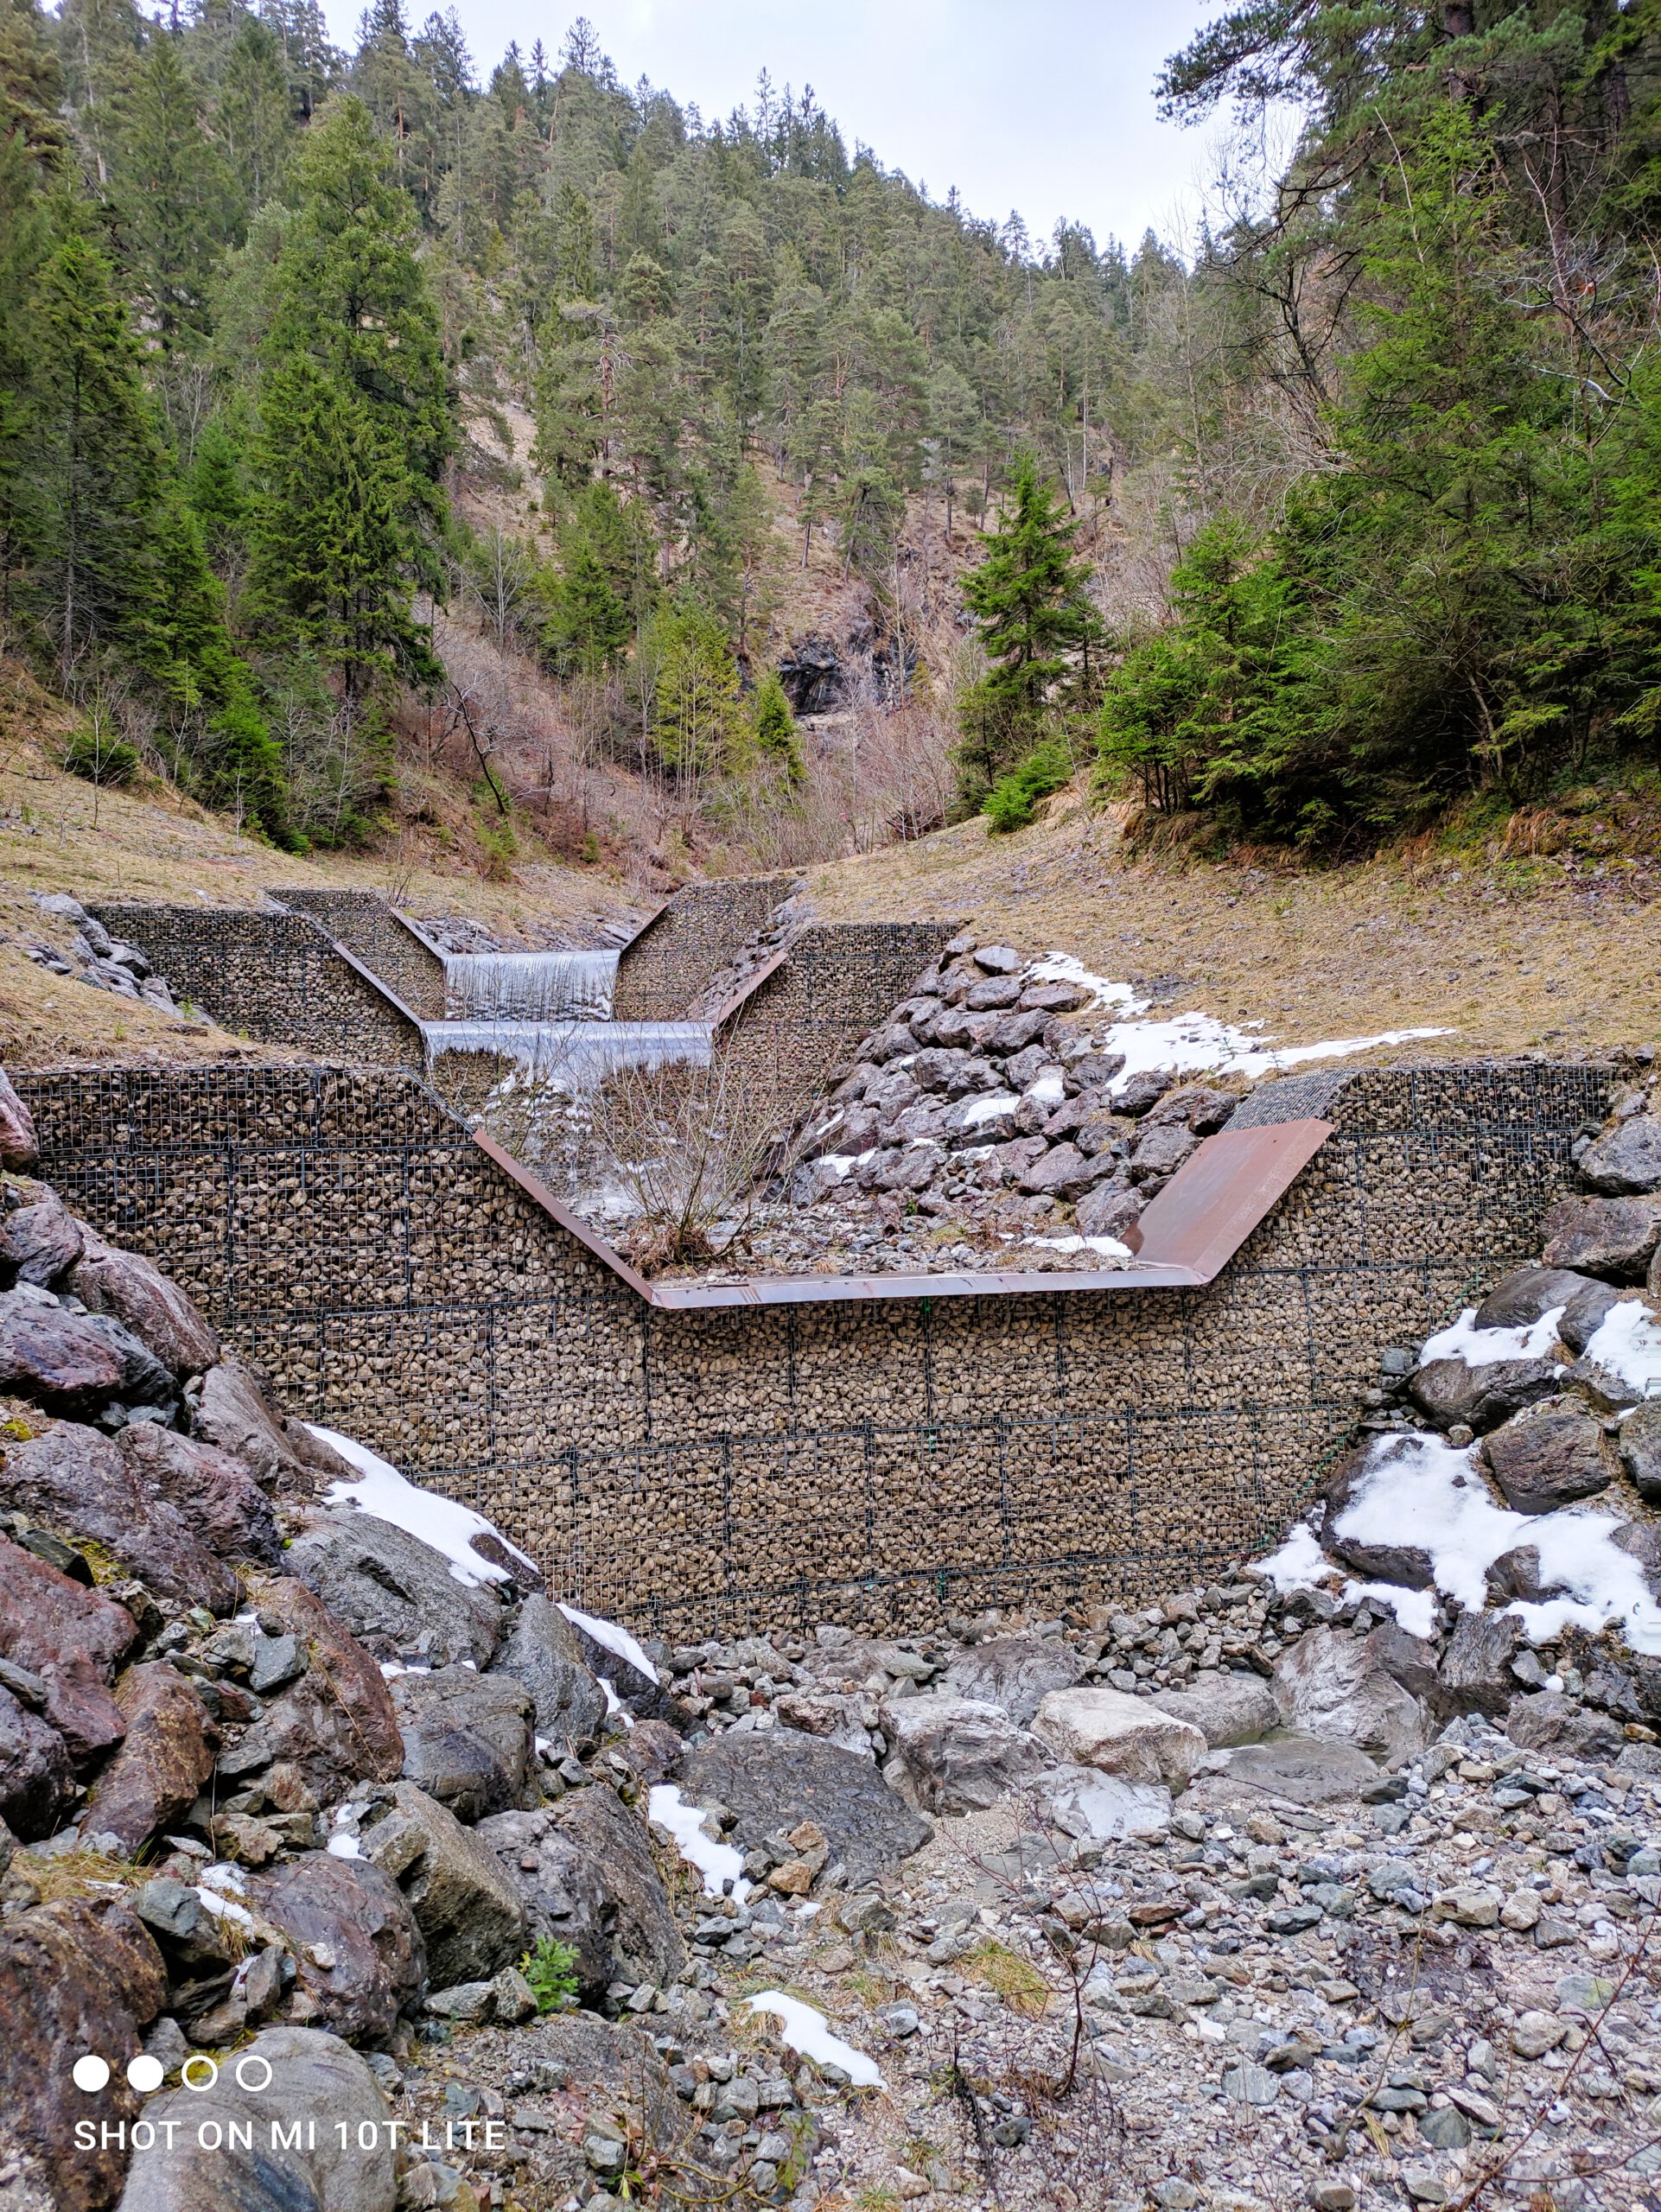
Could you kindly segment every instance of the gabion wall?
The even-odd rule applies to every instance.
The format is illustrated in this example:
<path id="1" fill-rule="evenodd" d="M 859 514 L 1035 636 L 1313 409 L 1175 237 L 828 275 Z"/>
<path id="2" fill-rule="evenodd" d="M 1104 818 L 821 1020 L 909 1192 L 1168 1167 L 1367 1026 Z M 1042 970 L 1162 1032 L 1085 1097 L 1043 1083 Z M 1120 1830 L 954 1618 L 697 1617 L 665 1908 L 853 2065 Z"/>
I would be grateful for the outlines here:
<path id="1" fill-rule="evenodd" d="M 613 1017 L 619 1020 L 671 1020 L 679 1019 L 784 899 L 794 878 L 787 874 L 735 879 L 684 887 L 620 953 L 614 989 Z"/>
<path id="2" fill-rule="evenodd" d="M 362 968 L 337 950 L 325 930 L 307 916 L 243 909 L 103 903 L 91 909 L 113 935 L 135 944 L 170 982 L 175 992 L 224 1026 L 264 1041 L 290 1046 L 345 1063 L 419 1070 L 425 1065 L 420 1025 Z"/>
<path id="3" fill-rule="evenodd" d="M 278 888 L 269 894 L 288 909 L 311 917 L 360 960 L 421 1020 L 442 1020 L 446 1012 L 446 973 L 444 958 L 379 894 L 371 891 L 307 888 Z"/>
<path id="4" fill-rule="evenodd" d="M 1603 1114 L 1609 1071 L 1519 1063 L 1376 1071 L 1272 1086 L 1249 1109 L 1256 1121 L 1323 1113 L 1336 1130 L 1301 1179 L 1210 1287 L 1136 1294 L 1052 1288 L 1017 1296 L 894 1298 L 676 1313 L 651 1307 L 487 1159 L 421 1083 L 386 1071 L 118 1071 L 19 1075 L 42 1135 L 42 1171 L 108 1235 L 151 1253 L 200 1300 L 233 1344 L 271 1373 L 294 1410 L 353 1433 L 422 1479 L 479 1505 L 538 1557 L 561 1595 L 671 1637 L 823 1619 L 889 1626 L 990 1603 L 1134 1600 L 1216 1573 L 1280 1531 L 1343 1434 L 1387 1344 L 1420 1338 L 1537 1247 L 1541 1215 L 1564 1187 L 1575 1129 Z"/>

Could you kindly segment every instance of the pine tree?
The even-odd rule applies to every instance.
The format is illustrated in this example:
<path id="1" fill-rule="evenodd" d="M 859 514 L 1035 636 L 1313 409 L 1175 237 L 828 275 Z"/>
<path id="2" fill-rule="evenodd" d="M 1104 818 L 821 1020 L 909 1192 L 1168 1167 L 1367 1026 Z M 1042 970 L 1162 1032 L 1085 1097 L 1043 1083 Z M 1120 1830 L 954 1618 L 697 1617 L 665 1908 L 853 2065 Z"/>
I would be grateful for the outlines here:
<path id="1" fill-rule="evenodd" d="M 805 780 L 805 772 L 795 719 L 778 671 L 769 668 L 763 673 L 752 701 L 750 714 L 752 733 L 760 754 L 782 769 L 786 780 L 792 785 Z"/>
<path id="2" fill-rule="evenodd" d="M 164 346 L 194 346 L 207 334 L 207 296 L 214 260 L 230 232 L 232 187 L 222 157 L 202 128 L 200 95 L 181 63 L 177 40 L 160 31 L 153 38 L 133 92 L 121 152 L 122 194 L 142 283 Z"/>
<path id="3" fill-rule="evenodd" d="M 981 535 L 986 558 L 964 579 L 964 599 L 976 618 L 990 667 L 964 702 L 964 734 L 958 754 L 962 798 L 975 806 L 996 778 L 1041 738 L 1052 692 L 1093 631 L 1093 612 L 1085 594 L 1088 570 L 1072 553 L 1076 525 L 1064 518 L 1054 490 L 1041 480 L 1030 453 L 1018 458 L 1005 509 L 995 531 Z"/>

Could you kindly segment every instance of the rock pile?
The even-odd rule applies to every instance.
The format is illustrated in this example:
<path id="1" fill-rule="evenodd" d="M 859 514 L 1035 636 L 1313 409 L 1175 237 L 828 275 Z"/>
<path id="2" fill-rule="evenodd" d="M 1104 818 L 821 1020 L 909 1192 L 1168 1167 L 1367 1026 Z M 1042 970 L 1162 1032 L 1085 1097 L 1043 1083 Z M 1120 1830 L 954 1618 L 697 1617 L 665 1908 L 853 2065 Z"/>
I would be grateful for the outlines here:
<path id="1" fill-rule="evenodd" d="M 748 1236 L 748 1256 L 773 1267 L 835 1262 L 862 1272 L 1000 1267 L 1046 1271 L 1112 1267 L 1136 1249 L 1140 1211 L 1204 1138 L 1227 1125 L 1244 1087 L 1238 1077 L 1185 1082 L 1166 1067 L 1132 1071 L 1079 1016 L 1094 995 L 1075 980 L 1047 977 L 1016 949 L 962 934 L 856 1052 L 854 1065 L 798 1135 L 788 1205 L 760 1219 Z"/>
<path id="2" fill-rule="evenodd" d="M 37 902 L 42 912 L 73 928 L 70 946 L 28 941 L 22 948 L 31 960 L 52 973 L 75 979 L 118 996 L 139 1000 L 169 1014 L 186 1019 L 166 978 L 156 975 L 144 954 L 133 944 L 111 938 L 102 925 L 68 893 L 41 894 Z"/>

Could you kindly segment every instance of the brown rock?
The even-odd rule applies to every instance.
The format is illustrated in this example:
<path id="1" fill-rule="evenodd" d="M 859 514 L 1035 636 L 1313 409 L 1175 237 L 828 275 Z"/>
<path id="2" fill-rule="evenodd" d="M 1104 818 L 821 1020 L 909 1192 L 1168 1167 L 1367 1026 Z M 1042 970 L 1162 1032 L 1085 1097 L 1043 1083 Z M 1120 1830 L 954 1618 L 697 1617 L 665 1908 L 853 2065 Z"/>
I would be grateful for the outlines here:
<path id="1" fill-rule="evenodd" d="M 1530 1603 L 1540 1602 L 1546 1593 L 1541 1578 L 1541 1558 L 1537 1546 L 1525 1545 L 1515 1547 L 1492 1561 L 1485 1574 L 1490 1600 L 1501 1607 L 1518 1600 Z"/>
<path id="2" fill-rule="evenodd" d="M 218 1335 L 183 1290 L 142 1255 L 111 1245 L 83 1225 L 85 1249 L 68 1286 L 91 1311 L 118 1319 L 176 1376 L 182 1378 L 207 1372 L 220 1355 Z"/>
<path id="3" fill-rule="evenodd" d="M 73 1801 L 73 1777 L 68 1749 L 62 1737 L 47 1721 L 28 1710 L 11 1692 L 0 1687 L 0 1818 L 19 1840 L 29 1843 L 55 1833 Z"/>
<path id="4" fill-rule="evenodd" d="M 1174 1173 L 1197 1148 L 1198 1139 L 1186 1125 L 1174 1123 L 1153 1124 L 1145 1124 L 1130 1153 L 1130 1173 L 1139 1181 Z"/>
<path id="5" fill-rule="evenodd" d="M 88 1832 L 112 1832 L 131 1853 L 189 1808 L 213 1771 L 219 1731 L 189 1679 L 162 1661 L 133 1666 L 118 1681 L 115 1695 L 128 1728 L 124 1741 L 92 1789 L 86 1808 Z"/>
<path id="6" fill-rule="evenodd" d="M 1545 1217 L 1544 1262 L 1547 1268 L 1576 1271 L 1619 1283 L 1641 1282 L 1650 1259 L 1661 1242 L 1661 1198 L 1645 1197 L 1568 1198 L 1550 1207 Z"/>
<path id="7" fill-rule="evenodd" d="M 282 1543 L 270 1500 L 245 1465 L 218 1448 L 156 1423 L 133 1423 L 120 1433 L 119 1450 L 151 1493 L 167 1499 L 198 1529 L 220 1558 L 275 1566 L 281 1562 Z"/>
<path id="8" fill-rule="evenodd" d="M 101 1680 L 108 1681 L 138 1637 L 135 1621 L 124 1607 L 77 1582 L 17 1545 L 0 1536 L 0 1655 L 35 1672 L 72 1653 L 82 1654 L 95 1664 Z"/>
<path id="9" fill-rule="evenodd" d="M 391 1782 L 402 1771 L 404 1750 L 391 1699 L 377 1663 L 313 1593 L 296 1580 L 250 1578 L 251 1595 L 259 1610 L 277 1615 L 283 1631 L 296 1636 L 310 1656 L 308 1671 L 267 1703 L 263 1715 L 220 1757 L 220 1772 L 237 1778 L 270 1768 L 282 1794 L 296 1794 L 290 1785 L 297 1783 L 315 1805 L 332 1802 L 356 1781 Z M 283 1809 L 308 1809 L 300 1802 Z"/>
<path id="10" fill-rule="evenodd" d="M 35 1165 L 39 1156 L 38 1141 L 31 1114 L 3 1071 L 0 1070 L 0 1166 L 10 1171 L 25 1170 Z"/>
<path id="11" fill-rule="evenodd" d="M 232 1610 L 239 1594 L 236 1578 L 174 1505 L 154 1489 L 114 1440 L 91 1427 L 61 1421 L 53 1423 L 35 1438 L 6 1444 L 0 1474 L 0 1498 L 71 1533 L 98 1541 L 159 1592 L 223 1613 Z"/>
<path id="12" fill-rule="evenodd" d="M 1429 1419 L 1443 1429 L 1463 1424 L 1481 1433 L 1527 1406 L 1553 1395 L 1560 1379 L 1553 1363 L 1544 1360 L 1505 1360 L 1473 1367 L 1456 1357 L 1431 1361 L 1416 1370 L 1409 1384 L 1410 1395 Z"/>
<path id="13" fill-rule="evenodd" d="M 19 1292 L 0 1293 L 0 1388 L 33 1399 L 54 1414 L 79 1419 L 92 1419 L 114 1402 L 132 1405 L 163 1405 L 172 1401 L 173 1378 L 118 1321 L 40 1302 Z"/>
<path id="14" fill-rule="evenodd" d="M 413 2009 L 427 1971 L 424 1945 L 410 1904 L 390 1874 L 368 1861 L 312 1851 L 251 1882 L 251 1900 L 258 1911 L 289 1937 L 298 1969 L 296 1988 L 310 2002 L 303 2006 L 309 2024 L 358 2041 L 383 2044 L 393 2035 L 399 2012 Z"/>
<path id="15" fill-rule="evenodd" d="M 167 1980 L 161 1955 L 149 1933 L 124 1904 L 65 1900 L 34 1908 L 0 1926 L 0 2112 L 52 2176 L 57 2212 L 102 2212 L 119 2194 L 127 2158 L 121 2130 L 137 2115 L 140 2101 L 125 2082 L 125 2066 L 139 2050 L 143 2029 L 158 2015 L 166 1999 Z M 102 2056 L 111 2068 L 109 2086 L 94 2099 L 73 2084 L 74 2061 L 89 2051 Z M 97 2120 L 91 2145 L 76 2140 L 77 2122 Z"/>
<path id="16" fill-rule="evenodd" d="M 1064 1142 L 1053 1145 L 1018 1178 L 1019 1187 L 1026 1192 L 1064 1195 L 1074 1190 L 1085 1188 L 1095 1177 L 1092 1164 L 1073 1144 Z"/>
<path id="17" fill-rule="evenodd" d="M 207 1370 L 194 1423 L 194 1434 L 242 1463 L 264 1488 L 283 1497 L 309 1497 L 320 1488 L 311 1454 L 302 1459 L 284 1431 L 282 1416 L 268 1399 L 258 1377 L 239 1361 L 222 1360 Z"/>
<path id="18" fill-rule="evenodd" d="M 1462 1612 L 1442 1655 L 1435 1701 L 1442 1714 L 1482 1713 L 1496 1718 L 1507 1713 L 1518 1686 L 1509 1670 L 1523 1636 L 1518 1617 L 1510 1612 Z"/>
<path id="19" fill-rule="evenodd" d="M 1119 1182 L 1103 1182 L 1078 1202 L 1075 1217 L 1079 1233 L 1088 1236 L 1108 1236 L 1135 1249 L 1140 1239 L 1136 1226 L 1143 1202 L 1139 1192 Z"/>
<path id="20" fill-rule="evenodd" d="M 1530 1513 L 1550 1511 L 1607 1488 L 1613 1472 L 1605 1454 L 1601 1425 L 1586 1413 L 1581 1400 L 1566 1396 L 1546 1401 L 1512 1417 L 1485 1438 L 1482 1456 L 1511 1508 Z"/>
<path id="21" fill-rule="evenodd" d="M 82 1653 L 73 1652 L 61 1658 L 46 1662 L 38 1670 L 48 1688 L 43 1717 L 62 1737 L 76 1767 L 83 1770 L 123 1739 L 125 1720 L 96 1665 Z"/>

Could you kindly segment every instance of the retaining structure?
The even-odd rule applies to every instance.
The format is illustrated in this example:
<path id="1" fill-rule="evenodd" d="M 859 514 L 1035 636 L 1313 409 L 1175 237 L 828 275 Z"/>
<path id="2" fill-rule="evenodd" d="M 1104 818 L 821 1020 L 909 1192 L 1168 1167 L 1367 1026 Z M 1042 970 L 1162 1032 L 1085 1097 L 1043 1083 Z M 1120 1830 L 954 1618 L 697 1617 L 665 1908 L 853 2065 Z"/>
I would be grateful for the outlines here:
<path id="1" fill-rule="evenodd" d="M 1386 1345 L 1420 1338 L 1537 1247 L 1543 1212 L 1569 1184 L 1569 1147 L 1581 1124 L 1603 1116 L 1610 1071 L 1531 1062 L 1354 1071 L 1265 1086 L 1238 1117 L 1244 1130 L 1329 1122 L 1325 1144 L 1217 1275 L 914 1279 L 648 1287 L 414 1080 L 384 1070 L 130 1071 L 17 1075 L 42 1137 L 42 1171 L 103 1232 L 150 1253 L 200 1300 L 232 1344 L 268 1370 L 293 1410 L 352 1433 L 422 1480 L 477 1504 L 538 1559 L 556 1588 L 603 1612 L 678 1637 L 822 1619 L 888 1626 L 992 1603 L 1135 1600 L 1215 1574 L 1282 1529 L 1341 1437 Z"/>
<path id="2" fill-rule="evenodd" d="M 723 970 L 749 938 L 763 925 L 798 879 L 789 873 L 686 885 L 671 898 L 620 952 L 614 995 L 613 1017 L 620 1021 L 677 1020 Z"/>
<path id="3" fill-rule="evenodd" d="M 419 1021 L 410 1009 L 353 955 L 308 916 L 250 908 L 101 903 L 90 909 L 113 936 L 137 944 L 175 992 L 222 1025 L 267 1042 L 288 1046 L 338 1061 L 418 1071 L 424 1066 L 424 1045 Z"/>
<path id="4" fill-rule="evenodd" d="M 379 894 L 370 890 L 301 887 L 275 889 L 268 894 L 289 911 L 306 914 L 319 923 L 331 938 L 360 961 L 420 1020 L 442 1020 L 446 1012 L 446 964 L 442 955 L 408 919 Z"/>

